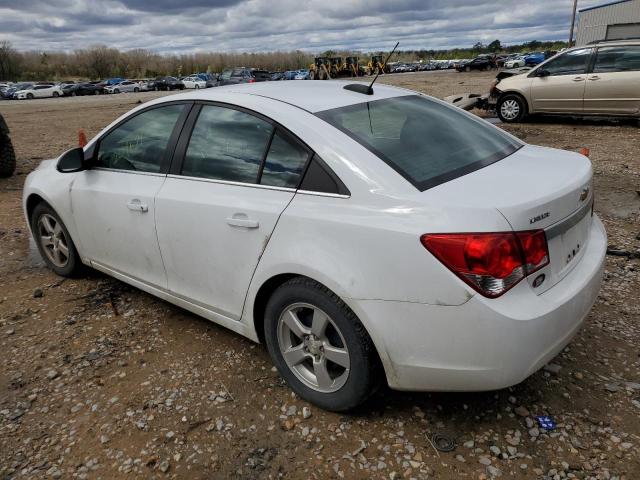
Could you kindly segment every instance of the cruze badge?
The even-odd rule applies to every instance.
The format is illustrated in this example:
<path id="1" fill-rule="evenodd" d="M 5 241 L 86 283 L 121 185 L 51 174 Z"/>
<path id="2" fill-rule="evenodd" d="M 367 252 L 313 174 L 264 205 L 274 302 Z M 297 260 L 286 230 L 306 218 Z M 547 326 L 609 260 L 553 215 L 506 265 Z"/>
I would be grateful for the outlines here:
<path id="1" fill-rule="evenodd" d="M 550 212 L 545 212 L 541 214 L 534 217 L 530 218 L 530 224 L 533 224 L 550 216 Z"/>
<path id="2" fill-rule="evenodd" d="M 588 196 L 589 192 L 589 188 L 587 187 L 588 188 L 584 188 L 581 193 L 579 198 L 582 203 Z"/>

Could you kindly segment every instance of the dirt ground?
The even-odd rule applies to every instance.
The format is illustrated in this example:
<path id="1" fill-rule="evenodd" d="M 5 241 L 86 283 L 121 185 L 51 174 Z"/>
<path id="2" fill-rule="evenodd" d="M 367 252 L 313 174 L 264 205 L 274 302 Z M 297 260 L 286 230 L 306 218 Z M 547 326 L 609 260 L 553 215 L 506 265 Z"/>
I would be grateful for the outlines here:
<path id="1" fill-rule="evenodd" d="M 19 202 L 25 176 L 43 160 L 76 145 L 78 128 L 84 128 L 89 138 L 120 114 L 159 93 L 146 93 L 0 103 L 0 109 L 11 129 L 19 163 L 17 175 L 0 183 L 0 478 L 165 478 L 188 479 L 235 478 L 381 478 L 483 479 L 492 477 L 532 479 L 554 478 L 640 479 L 640 262 L 637 255 L 608 255 L 603 289 L 582 331 L 552 363 L 519 385 L 501 391 L 470 394 L 401 393 L 384 389 L 358 411 L 346 416 L 325 412 L 296 398 L 272 368 L 266 350 L 225 329 L 96 272 L 78 280 L 63 280 L 44 267 L 30 240 Z M 606 225 L 611 249 L 631 253 L 640 251 L 640 129 L 635 122 L 544 118 L 513 126 L 499 125 L 527 142 L 570 150 L 589 147 L 595 171 L 596 210 Z M 472 91 L 483 93 L 494 75 L 490 73 L 429 72 L 388 76 L 379 80 L 441 96 Z M 437 452 L 431 439 L 437 433 L 456 441 L 452 452 Z M 552 430 L 540 429 L 534 418 L 538 415 L 550 415 L 558 425 Z M 544 172 L 531 182 L 545 182 Z"/>

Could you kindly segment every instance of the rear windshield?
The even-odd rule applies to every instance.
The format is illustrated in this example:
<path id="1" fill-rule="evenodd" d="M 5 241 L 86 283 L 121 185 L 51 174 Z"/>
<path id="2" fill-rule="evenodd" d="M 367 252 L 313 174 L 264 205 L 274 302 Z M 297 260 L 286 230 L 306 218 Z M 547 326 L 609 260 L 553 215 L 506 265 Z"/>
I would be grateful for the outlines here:
<path id="1" fill-rule="evenodd" d="M 418 95 L 411 95 L 373 101 L 319 112 L 316 115 L 353 138 L 393 168 L 417 188 L 422 191 L 472 172 L 504 158 L 520 148 L 522 144 L 491 125 L 448 106 Z"/>

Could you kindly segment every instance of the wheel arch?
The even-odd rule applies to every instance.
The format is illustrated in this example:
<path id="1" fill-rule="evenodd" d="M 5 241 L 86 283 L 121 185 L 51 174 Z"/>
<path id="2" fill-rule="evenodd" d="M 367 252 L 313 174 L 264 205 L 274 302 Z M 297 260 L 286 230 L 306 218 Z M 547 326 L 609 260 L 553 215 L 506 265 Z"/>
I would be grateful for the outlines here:
<path id="1" fill-rule="evenodd" d="M 374 336 L 368 327 L 366 321 L 363 321 L 362 316 L 365 313 L 361 311 L 351 301 L 338 293 L 324 283 L 310 276 L 298 273 L 281 273 L 275 275 L 264 281 L 258 289 L 253 302 L 251 310 L 253 325 L 259 342 L 265 344 L 264 327 L 264 315 L 267 303 L 272 294 L 283 284 L 292 279 L 297 277 L 310 279 L 328 290 L 339 298 L 352 312 L 359 319 L 374 345 L 376 359 L 379 365 L 384 369 L 386 379 L 393 375 L 393 369 L 389 358 L 384 347 L 384 342 Z"/>

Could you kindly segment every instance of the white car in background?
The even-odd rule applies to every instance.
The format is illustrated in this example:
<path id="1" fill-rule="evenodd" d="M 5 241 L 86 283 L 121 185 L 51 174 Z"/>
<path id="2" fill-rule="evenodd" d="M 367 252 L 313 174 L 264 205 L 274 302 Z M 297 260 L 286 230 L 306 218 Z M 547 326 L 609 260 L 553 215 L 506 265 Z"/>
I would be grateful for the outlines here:
<path id="1" fill-rule="evenodd" d="M 85 264 L 265 344 L 278 371 L 299 396 L 327 409 L 343 411 L 362 403 L 384 382 L 399 390 L 491 390 L 519 383 L 557 355 L 579 330 L 599 292 L 607 242 L 603 224 L 593 212 L 592 166 L 581 154 L 527 144 L 471 114 L 420 93 L 388 86 L 331 82 L 263 82 L 182 93 L 147 102 L 114 121 L 84 147 L 70 150 L 57 160 L 45 161 L 25 179 L 23 208 L 34 239 L 48 266 L 60 275 L 76 275 Z"/>
<path id="2" fill-rule="evenodd" d="M 139 92 L 141 89 L 140 83 L 129 80 L 126 80 L 114 85 L 106 86 L 104 89 L 106 93 L 114 94 L 123 93 Z"/>
<path id="3" fill-rule="evenodd" d="M 206 88 L 206 81 L 196 76 L 188 76 L 190 77 L 183 78 L 182 81 L 186 89 L 195 89 Z"/>
<path id="4" fill-rule="evenodd" d="M 59 97 L 63 95 L 62 89 L 60 85 L 46 84 L 44 85 L 35 85 L 28 89 L 18 91 L 14 94 L 14 98 L 21 99 L 48 98 L 49 97 Z"/>
<path id="5" fill-rule="evenodd" d="M 509 69 L 524 67 L 526 63 L 525 61 L 525 57 L 524 56 L 520 56 L 513 59 L 509 60 L 504 64 L 504 68 Z"/>

